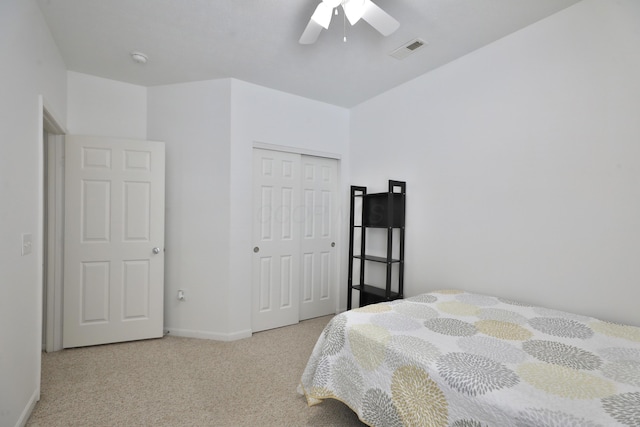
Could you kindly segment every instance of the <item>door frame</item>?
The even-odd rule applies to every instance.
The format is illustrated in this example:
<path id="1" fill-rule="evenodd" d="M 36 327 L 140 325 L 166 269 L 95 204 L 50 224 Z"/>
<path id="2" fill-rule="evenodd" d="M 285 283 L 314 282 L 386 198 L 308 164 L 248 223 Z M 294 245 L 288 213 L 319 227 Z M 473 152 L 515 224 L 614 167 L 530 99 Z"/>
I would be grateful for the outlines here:
<path id="1" fill-rule="evenodd" d="M 293 154 L 297 154 L 309 156 L 319 157 L 337 160 L 340 167 L 341 164 L 342 156 L 339 154 L 327 152 L 312 150 L 303 148 L 280 145 L 260 142 L 254 141 L 251 149 L 260 149 L 285 152 Z M 338 168 L 338 180 L 340 180 L 340 168 Z"/>
<path id="2" fill-rule="evenodd" d="M 39 95 L 39 169 L 41 175 L 39 182 L 39 227 L 38 240 L 42 251 L 38 254 L 41 258 L 39 263 L 38 282 L 42 285 L 41 312 L 41 320 L 42 328 L 40 339 L 43 349 L 48 352 L 62 350 L 62 293 L 63 279 L 62 274 L 63 248 L 64 200 L 63 196 L 64 182 L 64 136 L 67 132 L 58 119 L 44 97 Z"/>
<path id="3" fill-rule="evenodd" d="M 342 258 L 345 239 L 342 232 L 343 228 L 343 203 L 344 199 L 341 186 L 342 174 L 342 155 L 334 153 L 312 150 L 304 148 L 281 145 L 254 141 L 252 145 L 252 156 L 254 149 L 259 149 L 285 152 L 295 154 L 332 159 L 337 161 L 337 198 L 338 204 L 337 208 L 336 229 L 336 241 L 338 248 L 336 259 L 337 278 L 334 291 L 336 295 L 335 305 L 334 310 L 336 314 L 340 312 L 340 299 L 341 294 L 340 289 L 342 274 Z M 253 230 L 250 235 L 253 248 Z M 253 282 L 251 288 L 251 298 L 253 298 Z M 250 209 L 254 209 L 253 202 Z M 253 311 L 250 315 L 253 316 Z"/>

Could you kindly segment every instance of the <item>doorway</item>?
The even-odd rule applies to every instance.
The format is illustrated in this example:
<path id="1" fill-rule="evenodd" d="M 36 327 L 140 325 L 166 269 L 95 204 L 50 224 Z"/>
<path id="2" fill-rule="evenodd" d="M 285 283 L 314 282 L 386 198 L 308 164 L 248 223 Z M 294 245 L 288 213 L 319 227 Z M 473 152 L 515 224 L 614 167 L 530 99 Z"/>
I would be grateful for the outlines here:
<path id="1" fill-rule="evenodd" d="M 69 153 L 65 145 L 78 140 L 78 137 L 66 136 L 63 128 L 50 124 L 55 122 L 43 106 L 42 152 L 42 350 L 50 352 L 65 348 L 163 336 L 164 262 L 164 144 L 159 142 L 95 138 Z M 103 223 L 101 228 L 108 231 L 98 261 L 82 259 L 100 245 L 93 243 L 91 251 L 86 249 L 71 251 L 74 243 L 91 241 L 89 234 L 100 228 L 100 221 L 87 215 L 94 214 L 103 219 L 110 217 L 112 199 L 122 205 L 112 219 L 122 230 L 111 224 Z M 75 173 L 76 181 L 82 183 L 80 190 L 65 194 L 71 171 L 75 171 L 81 162 L 83 169 L 103 169 L 101 177 L 85 177 Z M 123 164 L 119 172 L 94 163 L 108 153 L 108 163 L 119 161 Z M 115 260 L 107 257 L 106 247 L 125 258 Z M 100 199 L 91 189 L 109 189 Z M 82 231 L 82 237 L 74 240 L 64 238 L 76 235 L 79 227 Z M 120 180 L 113 184 L 107 179 L 115 174 Z M 101 211 L 97 209 L 103 201 L 109 209 Z M 104 308 L 102 318 L 95 314 Z M 95 273 L 103 266 L 102 275 Z M 114 157 L 109 153 L 119 150 Z M 80 193 L 83 203 L 77 200 Z M 67 160 L 66 154 L 74 154 Z M 73 161 L 65 166 L 65 161 Z"/>
<path id="2" fill-rule="evenodd" d="M 42 125 L 42 232 L 43 239 L 42 250 L 42 349 L 48 352 L 62 350 L 62 294 L 63 272 L 64 180 L 64 139 L 66 131 L 46 106 L 41 97 Z"/>

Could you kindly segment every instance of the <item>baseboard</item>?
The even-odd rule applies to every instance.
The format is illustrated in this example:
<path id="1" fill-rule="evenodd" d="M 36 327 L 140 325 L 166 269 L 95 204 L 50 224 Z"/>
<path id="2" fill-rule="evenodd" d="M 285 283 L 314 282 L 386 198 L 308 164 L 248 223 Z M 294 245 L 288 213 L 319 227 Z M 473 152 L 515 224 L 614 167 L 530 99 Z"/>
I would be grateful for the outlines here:
<path id="1" fill-rule="evenodd" d="M 251 330 L 246 330 L 230 333 L 219 333 L 207 331 L 192 330 L 186 329 L 181 329 L 166 327 L 167 333 L 169 335 L 192 338 L 215 340 L 216 341 L 233 341 L 253 336 Z"/>
<path id="2" fill-rule="evenodd" d="M 38 386 L 29 400 L 27 405 L 23 411 L 21 415 L 16 424 L 16 427 L 24 427 L 32 413 L 39 399 L 40 395 L 40 390 Z"/>

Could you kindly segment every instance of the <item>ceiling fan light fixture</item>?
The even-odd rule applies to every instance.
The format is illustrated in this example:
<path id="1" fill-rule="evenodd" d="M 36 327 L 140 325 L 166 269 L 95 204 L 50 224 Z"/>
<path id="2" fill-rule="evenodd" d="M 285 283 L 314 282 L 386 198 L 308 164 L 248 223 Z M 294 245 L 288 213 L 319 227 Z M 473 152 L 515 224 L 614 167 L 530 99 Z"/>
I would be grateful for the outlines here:
<path id="1" fill-rule="evenodd" d="M 316 8 L 311 18 L 315 22 L 319 25 L 326 29 L 328 29 L 331 20 L 332 14 L 332 8 L 328 7 L 324 2 L 321 2 Z"/>
<path id="2" fill-rule="evenodd" d="M 355 25 L 362 17 L 366 9 L 365 0 L 346 0 L 342 5 L 346 16 L 349 21 L 351 25 Z"/>
<path id="3" fill-rule="evenodd" d="M 323 4 L 324 3 L 329 7 L 332 9 L 336 8 L 337 7 L 341 4 L 343 0 L 323 0 Z"/>

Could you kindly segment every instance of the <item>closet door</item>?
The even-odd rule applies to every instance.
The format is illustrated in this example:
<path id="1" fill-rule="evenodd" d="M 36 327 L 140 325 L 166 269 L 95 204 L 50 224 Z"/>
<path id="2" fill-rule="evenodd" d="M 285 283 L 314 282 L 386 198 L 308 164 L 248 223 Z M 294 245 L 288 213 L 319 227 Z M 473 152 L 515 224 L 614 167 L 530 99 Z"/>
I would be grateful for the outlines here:
<path id="1" fill-rule="evenodd" d="M 270 150 L 254 149 L 253 168 L 253 220 L 254 250 L 253 263 L 252 330 L 255 332 L 297 323 L 299 319 L 300 236 L 300 198 L 301 182 L 300 169 L 301 155 Z"/>
<path id="2" fill-rule="evenodd" d="M 336 232 L 338 209 L 337 160 L 310 156 L 302 156 L 302 199 L 304 216 L 302 225 L 301 240 L 301 258 L 300 321 L 329 314 L 335 313 L 337 298 L 337 284 L 338 270 L 337 265 Z"/>
<path id="3" fill-rule="evenodd" d="M 337 302 L 337 265 L 336 230 L 338 207 L 337 160 L 264 149 L 254 149 L 253 182 L 253 224 L 254 246 L 253 250 L 252 331 L 257 331 L 294 324 L 301 320 L 335 313 Z"/>

